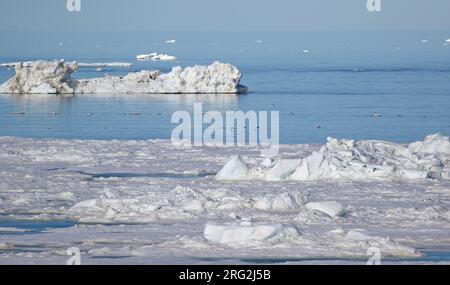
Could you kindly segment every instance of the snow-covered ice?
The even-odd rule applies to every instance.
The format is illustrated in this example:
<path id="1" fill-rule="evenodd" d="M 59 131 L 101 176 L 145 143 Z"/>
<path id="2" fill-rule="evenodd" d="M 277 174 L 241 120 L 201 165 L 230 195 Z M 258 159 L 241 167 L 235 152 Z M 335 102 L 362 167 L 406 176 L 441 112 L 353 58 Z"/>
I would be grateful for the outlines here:
<path id="1" fill-rule="evenodd" d="M 237 68 L 229 64 L 215 62 L 208 66 L 196 66 L 183 68 L 175 66 L 169 73 L 163 74 L 159 70 L 134 72 L 123 76 L 108 76 L 97 78 L 76 80 L 71 78 L 71 73 L 77 70 L 78 66 L 77 62 L 67 63 L 60 61 L 37 61 L 30 64 L 20 64 L 15 66 L 16 75 L 0 86 L 0 93 L 13 94 L 125 94 L 147 94 L 156 93 L 160 94 L 177 93 L 207 94 L 230 93 L 245 93 L 246 87 L 239 84 L 242 76 Z"/>
<path id="2" fill-rule="evenodd" d="M 78 67 L 130 67 L 134 64 L 127 62 L 99 62 L 87 63 L 79 62 L 78 65 Z"/>
<path id="3" fill-rule="evenodd" d="M 292 226 L 277 224 L 256 224 L 249 222 L 242 222 L 239 224 L 230 224 L 220 225 L 207 223 L 204 232 L 205 239 L 211 242 L 226 244 L 233 246 L 254 246 L 261 242 L 276 243 L 287 240 L 298 238 L 298 231 Z"/>
<path id="4" fill-rule="evenodd" d="M 450 138 L 439 134 L 435 134 L 426 137 L 424 141 L 415 142 L 408 145 L 404 145 L 383 141 L 368 141 L 340 140 L 333 138 L 328 138 L 327 144 L 305 158 L 285 159 L 280 159 L 270 166 L 264 165 L 248 166 L 244 160 L 234 157 L 225 165 L 216 178 L 220 180 L 251 180 L 255 179 L 268 180 L 284 180 L 305 181 L 346 179 L 351 180 L 391 180 L 414 179 L 427 179 L 450 180 Z"/>
<path id="5" fill-rule="evenodd" d="M 225 164 L 225 165 L 216 176 L 217 181 L 218 180 L 234 180 L 245 179 L 248 175 L 248 167 L 246 163 L 237 155 L 236 155 L 229 161 Z"/>
<path id="6" fill-rule="evenodd" d="M 0 263 L 49 263 L 66 264 L 66 249 L 75 246 L 81 249 L 83 263 L 246 263 L 255 260 L 277 260 L 303 263 L 305 260 L 367 260 L 367 248 L 380 247 L 383 263 L 391 258 L 418 261 L 423 251 L 450 248 L 450 181 L 441 175 L 448 166 L 449 149 L 448 138 L 440 135 L 428 136 L 425 140 L 407 145 L 374 141 L 351 142 L 331 139 L 327 145 L 281 145 L 278 158 L 260 157 L 260 149 L 255 147 L 174 147 L 169 140 L 148 140 L 148 141 L 49 140 L 0 137 Z M 289 179 L 307 158 L 319 154 L 338 162 L 334 168 L 328 164 L 320 176 L 308 181 Z M 361 177 L 372 178 L 351 163 L 370 157 L 366 164 L 390 166 L 396 169 L 391 176 L 376 176 L 376 179 L 360 179 Z M 397 171 L 417 168 L 436 174 L 430 176 L 397 175 Z M 231 157 L 233 162 L 221 173 L 237 175 L 236 179 L 217 180 L 216 176 Z M 362 173 L 367 176 L 337 175 L 337 179 L 321 179 L 335 176 L 331 172 L 344 173 L 340 166 L 347 165 L 351 172 Z M 15 221 L 27 220 L 41 229 L 32 234 Z M 52 227 L 50 222 L 61 221 L 61 226 Z M 308 171 L 323 171 L 314 165 Z"/>
<path id="7" fill-rule="evenodd" d="M 323 202 L 312 202 L 308 203 L 305 205 L 308 210 L 314 211 L 318 211 L 326 214 L 330 216 L 331 217 L 336 217 L 341 215 L 344 213 L 345 209 L 343 205 L 337 202 L 333 201 L 325 201 Z"/>

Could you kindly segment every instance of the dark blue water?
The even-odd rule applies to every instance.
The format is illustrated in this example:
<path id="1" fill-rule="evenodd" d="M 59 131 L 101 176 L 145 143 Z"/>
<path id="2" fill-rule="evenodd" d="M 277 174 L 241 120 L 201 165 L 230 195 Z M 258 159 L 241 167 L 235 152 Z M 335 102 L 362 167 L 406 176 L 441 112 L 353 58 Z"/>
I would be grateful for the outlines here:
<path id="1" fill-rule="evenodd" d="M 280 112 L 280 143 L 321 143 L 329 136 L 363 139 L 382 139 L 401 142 L 418 140 L 431 133 L 440 132 L 450 136 L 450 46 L 444 46 L 445 39 L 450 37 L 450 31 L 394 32 L 375 32 L 314 32 L 246 33 L 139 33 L 65 34 L 39 33 L 40 40 L 36 42 L 36 34 L 0 32 L 2 38 L 9 38 L 0 47 L 0 62 L 23 60 L 62 58 L 82 62 L 126 61 L 135 64 L 130 68 L 104 68 L 103 72 L 95 72 L 93 68 L 82 68 L 74 76 L 78 78 L 100 76 L 104 74 L 119 75 L 139 69 L 158 69 L 168 72 L 173 65 L 207 64 L 215 60 L 229 62 L 239 67 L 244 76 L 242 82 L 250 88 L 250 94 L 237 96 L 229 95 L 195 95 L 87 96 L 66 97 L 56 96 L 18 96 L 0 95 L 0 135 L 46 138 L 91 139 L 138 139 L 169 138 L 174 125 L 169 122 L 172 112 L 179 110 L 192 111 L 194 102 L 203 102 L 204 111 L 217 110 L 223 112 L 230 110 L 271 110 Z M 178 56 L 179 61 L 174 63 L 136 62 L 135 55 L 154 51 Z M 14 74 L 13 70 L 1 69 L 0 76 L 1 83 Z M 175 45 L 163 42 L 172 38 L 178 39 Z M 429 43 L 421 43 L 421 39 L 428 39 Z M 306 48 L 311 52 L 302 53 Z"/>
<path id="2" fill-rule="evenodd" d="M 25 231 L 13 232 L 8 232 L 10 231 L 2 232 L 0 229 L 0 235 L 4 234 L 11 235 L 37 234 L 45 231 L 49 229 L 65 228 L 72 227 L 76 224 L 70 221 L 37 221 L 5 220 L 0 220 L 0 228 L 17 228 Z"/>

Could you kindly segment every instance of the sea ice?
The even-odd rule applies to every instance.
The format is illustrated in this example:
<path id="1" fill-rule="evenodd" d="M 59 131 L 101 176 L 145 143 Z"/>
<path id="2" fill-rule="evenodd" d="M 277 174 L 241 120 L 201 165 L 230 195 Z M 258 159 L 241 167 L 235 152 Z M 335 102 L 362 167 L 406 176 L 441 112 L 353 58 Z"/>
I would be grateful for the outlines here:
<path id="1" fill-rule="evenodd" d="M 256 246 L 258 242 L 276 243 L 289 240 L 290 239 L 294 239 L 299 235 L 297 230 L 292 226 L 280 224 L 255 224 L 251 222 L 243 222 L 239 224 L 227 224 L 221 225 L 212 223 L 208 223 L 205 227 L 204 234 L 205 239 L 211 242 L 233 246 L 244 246 L 242 245 Z"/>
<path id="2" fill-rule="evenodd" d="M 117 76 L 108 76 L 97 78 L 76 80 L 69 77 L 78 67 L 77 62 L 69 63 L 62 61 L 37 61 L 27 65 L 21 64 L 15 65 L 16 75 L 0 86 L 0 93 L 13 94 L 37 94 L 41 93 L 50 94 L 131 94 L 144 94 L 157 93 L 161 94 L 176 93 L 189 93 L 193 94 L 206 93 L 212 94 L 223 93 L 231 94 L 246 92 L 246 87 L 239 84 L 241 77 L 240 71 L 232 65 L 215 62 L 208 66 L 196 66 L 183 68 L 179 67 L 174 67 L 171 72 L 164 74 L 157 70 L 153 71 L 143 71 L 131 73 L 121 77 Z"/>
<path id="3" fill-rule="evenodd" d="M 0 241 L 0 250 L 7 249 L 11 248 L 9 247 L 11 246 L 6 243 L 1 243 Z"/>
<path id="4" fill-rule="evenodd" d="M 345 209 L 342 204 L 338 203 L 334 201 L 326 201 L 324 202 L 312 202 L 308 203 L 305 205 L 308 210 L 314 211 L 318 211 L 326 214 L 333 218 L 342 215 L 345 211 Z"/>
<path id="5" fill-rule="evenodd" d="M 216 176 L 217 181 L 218 180 L 236 180 L 245 179 L 246 176 L 247 178 L 248 171 L 248 167 L 246 163 L 239 157 L 241 156 L 234 156 L 230 161 L 229 160 Z"/>
<path id="6" fill-rule="evenodd" d="M 6 67 L 10 68 L 11 67 L 15 67 L 19 65 L 26 66 L 26 67 L 30 67 L 32 63 L 31 61 L 25 61 L 23 62 L 13 62 L 1 63 L 0 66 L 2 67 Z"/>
<path id="7" fill-rule="evenodd" d="M 280 159 L 269 168 L 267 165 L 250 167 L 240 159 L 234 158 L 227 163 L 216 178 L 220 180 L 247 180 L 258 179 L 272 181 L 283 180 L 306 181 L 343 179 L 350 180 L 367 180 L 425 179 L 429 178 L 447 180 L 450 176 L 450 138 L 439 134 L 426 136 L 425 140 L 405 145 L 382 141 L 366 141 L 340 140 L 329 137 L 327 144 L 307 157 L 296 159 Z"/>
<path id="8" fill-rule="evenodd" d="M 115 140 L 111 141 L 44 139 L 0 137 L 0 215 L 7 217 L 13 223 L 1 223 L 0 263 L 65 263 L 65 249 L 75 246 L 83 251 L 83 263 L 189 263 L 194 260 L 212 263 L 224 260 L 247 262 L 254 259 L 305 260 L 322 263 L 343 262 L 366 263 L 368 247 L 380 248 L 383 263 L 390 263 L 389 258 L 419 258 L 422 254 L 414 249 L 447 248 L 450 243 L 450 181 L 441 177 L 448 167 L 448 138 L 441 135 L 430 135 L 425 140 L 407 145 L 375 141 L 354 142 L 337 140 L 323 146 L 313 145 L 281 145 L 278 158 L 261 158 L 258 148 L 236 147 L 201 147 L 189 149 L 174 147 L 170 140 Z M 352 163 L 369 159 L 366 163 L 376 165 L 393 165 L 398 171 L 406 169 L 425 169 L 440 179 L 408 179 L 401 175 L 402 180 L 378 178 L 325 180 L 334 171 L 342 171 L 341 164 L 354 171 Z M 214 176 L 184 178 L 149 176 L 101 177 L 101 173 L 216 173 L 231 154 L 236 154 L 234 166 L 247 165 L 247 176 L 241 181 L 216 180 Z M 291 179 L 292 174 L 313 152 L 338 162 L 332 169 L 312 181 L 298 181 Z M 50 227 L 38 233 L 20 232 L 20 226 L 13 224 L 17 220 L 46 221 L 71 221 L 67 227 Z M 313 171 L 322 170 L 321 166 L 310 165 Z M 423 262 L 417 259 L 410 259 L 411 263 Z M 345 215 L 341 211 L 345 204 Z"/>
<path id="9" fill-rule="evenodd" d="M 149 54 L 143 54 L 136 56 L 137 60 L 141 60 L 142 61 L 146 60 L 157 61 L 175 61 L 177 58 L 174 56 L 169 55 L 165 54 L 151 53 Z"/>
<path id="10" fill-rule="evenodd" d="M 77 69 L 77 63 L 66 64 L 63 60 L 50 62 L 42 61 L 33 62 L 29 64 L 19 64 L 15 66 L 16 75 L 5 83 L 0 86 L 0 93 L 22 93 L 37 94 L 41 93 L 50 94 L 69 94 L 74 93 L 74 87 L 76 86 L 76 82 L 70 78 L 70 74 Z"/>
<path id="11" fill-rule="evenodd" d="M 256 198 L 253 207 L 260 210 L 271 211 L 287 211 L 298 210 L 303 206 L 306 201 L 306 197 L 300 192 L 295 193 L 291 193 L 283 192 L 284 193 L 268 194 L 260 198 Z"/>
<path id="12" fill-rule="evenodd" d="M 130 67 L 134 64 L 131 63 L 125 62 L 100 62 L 88 63 L 84 63 L 80 62 L 82 63 L 78 63 L 78 67 Z"/>

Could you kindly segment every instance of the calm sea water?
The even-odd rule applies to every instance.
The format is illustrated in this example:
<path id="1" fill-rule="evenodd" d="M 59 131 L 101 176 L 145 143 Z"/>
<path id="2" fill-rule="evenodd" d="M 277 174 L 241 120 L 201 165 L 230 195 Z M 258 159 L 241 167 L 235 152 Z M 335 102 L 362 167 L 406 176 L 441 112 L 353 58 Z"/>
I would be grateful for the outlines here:
<path id="1" fill-rule="evenodd" d="M 73 76 L 80 78 L 101 76 L 105 74 L 118 75 L 141 69 L 157 69 L 168 71 L 175 65 L 208 64 L 217 59 L 236 65 L 243 73 L 242 83 L 248 86 L 251 92 L 245 95 L 150 95 L 82 96 L 68 97 L 49 95 L 24 95 L 20 96 L 0 95 L 0 136 L 15 136 L 45 138 L 90 139 L 142 139 L 169 138 L 174 125 L 169 122 L 172 112 L 179 110 L 192 111 L 194 102 L 202 102 L 205 111 L 216 110 L 223 112 L 230 110 L 271 110 L 280 112 L 280 143 L 323 143 L 327 136 L 360 139 L 381 139 L 402 142 L 418 140 L 431 133 L 440 132 L 450 136 L 450 45 L 445 45 L 445 39 L 450 38 L 450 31 L 394 32 L 343 32 L 336 32 L 222 33 L 158 32 L 115 33 L 111 32 L 58 34 L 48 32 L 34 33 L 1 32 L 0 62 L 25 60 L 62 58 L 82 62 L 99 62 L 126 61 L 135 64 L 130 68 L 104 68 L 102 72 L 96 72 L 94 68 L 82 68 Z M 135 62 L 136 54 L 160 52 L 178 56 L 178 62 Z M 14 70 L 0 69 L 0 82 L 4 82 L 14 74 Z M 174 38 L 178 40 L 176 44 L 168 44 L 163 41 Z"/>

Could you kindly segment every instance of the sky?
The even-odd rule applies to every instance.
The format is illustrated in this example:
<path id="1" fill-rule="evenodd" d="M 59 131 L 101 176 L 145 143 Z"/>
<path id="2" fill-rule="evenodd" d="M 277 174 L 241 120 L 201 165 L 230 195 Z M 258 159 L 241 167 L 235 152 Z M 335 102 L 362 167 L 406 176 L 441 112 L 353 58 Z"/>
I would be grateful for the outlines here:
<path id="1" fill-rule="evenodd" d="M 66 8 L 66 0 L 0 0 L 0 31 L 34 31 L 38 30 L 61 31 L 132 31 L 141 30 L 164 31 L 264 31 L 341 30 L 367 29 L 372 30 L 411 30 L 450 29 L 450 0 L 381 0 L 382 12 L 369 13 L 366 8 L 366 0 L 200 0 L 81 0 L 81 12 L 69 12 Z"/>

